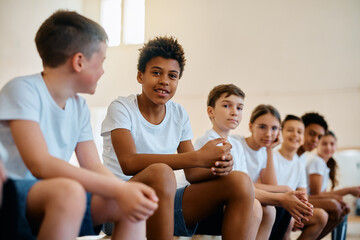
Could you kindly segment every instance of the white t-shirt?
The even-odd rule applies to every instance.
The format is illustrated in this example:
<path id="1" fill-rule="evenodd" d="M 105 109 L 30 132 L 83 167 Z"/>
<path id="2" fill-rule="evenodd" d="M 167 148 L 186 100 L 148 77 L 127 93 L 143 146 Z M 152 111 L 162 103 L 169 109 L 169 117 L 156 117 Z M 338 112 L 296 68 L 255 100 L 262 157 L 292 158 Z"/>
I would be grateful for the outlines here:
<path id="1" fill-rule="evenodd" d="M 237 135 L 232 135 L 234 138 L 240 142 L 244 150 L 245 156 L 248 175 L 249 175 L 253 182 L 257 182 L 258 179 L 260 175 L 261 170 L 266 167 L 267 159 L 267 155 L 266 148 L 264 147 L 260 148 L 258 151 L 254 150 L 248 146 L 244 137 Z"/>
<path id="2" fill-rule="evenodd" d="M 166 113 L 162 122 L 157 125 L 152 124 L 143 117 L 138 107 L 137 95 L 131 95 L 127 97 L 119 97 L 111 103 L 108 109 L 107 114 L 102 124 L 101 134 L 103 137 L 103 157 L 104 165 L 110 169 L 116 176 L 124 180 L 128 180 L 133 176 L 128 176 L 123 173 L 113 148 L 111 140 L 111 131 L 119 128 L 126 129 L 130 131 L 136 146 L 137 153 L 148 154 L 175 154 L 180 143 L 183 141 L 191 140 L 193 136 L 188 116 L 184 108 L 180 105 L 170 100 L 166 104 Z"/>
<path id="3" fill-rule="evenodd" d="M 232 137 L 233 136 L 228 136 L 227 141 L 232 145 L 231 152 L 234 161 L 233 170 L 240 171 L 247 173 L 247 169 L 245 157 L 244 150 L 240 142 Z M 215 139 L 220 138 L 220 136 L 215 130 L 211 129 L 212 130 L 207 130 L 205 134 L 201 137 L 196 140 L 194 144 L 194 148 L 197 150 L 201 148 L 203 146 L 209 141 Z"/>
<path id="4" fill-rule="evenodd" d="M 307 163 L 301 159 L 296 153 L 292 160 L 288 160 L 282 156 L 278 149 L 272 153 L 273 155 L 274 165 L 276 173 L 278 185 L 284 185 L 288 186 L 295 191 L 298 188 L 307 188 L 306 175 L 306 171 L 305 167 Z"/>
<path id="5" fill-rule="evenodd" d="M 312 174 L 318 174 L 322 176 L 322 181 L 321 192 L 327 191 L 325 190 L 327 189 L 329 182 L 330 179 L 329 174 L 330 170 L 327 165 L 325 161 L 319 156 L 316 154 L 311 154 L 307 156 L 308 161 L 307 164 L 306 169 L 308 177 Z"/>
<path id="6" fill-rule="evenodd" d="M 90 121 L 90 114 L 85 100 L 81 97 L 77 95 L 68 99 L 66 103 L 65 109 L 61 109 L 56 103 L 50 94 L 40 73 L 34 75 L 19 77 L 14 79 L 7 83 L 0 92 L 0 140 L 7 152 L 7 156 L 3 161 L 9 177 L 16 179 L 34 179 L 34 177 L 22 161 L 12 136 L 9 125 L 9 120 L 17 119 L 34 121 L 38 123 L 46 142 L 49 153 L 53 156 L 64 160 L 69 161 L 74 150 L 78 142 L 88 141 L 93 139 Z"/>

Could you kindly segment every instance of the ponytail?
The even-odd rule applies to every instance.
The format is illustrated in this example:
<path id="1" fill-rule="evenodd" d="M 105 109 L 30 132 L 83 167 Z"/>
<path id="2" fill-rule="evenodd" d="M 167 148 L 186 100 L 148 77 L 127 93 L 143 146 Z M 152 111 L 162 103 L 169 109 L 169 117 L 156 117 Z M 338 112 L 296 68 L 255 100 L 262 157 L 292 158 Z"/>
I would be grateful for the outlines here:
<path id="1" fill-rule="evenodd" d="M 332 157 L 328 160 L 327 165 L 327 167 L 330 169 L 329 176 L 332 183 L 331 189 L 333 190 L 335 187 L 336 186 L 338 185 L 338 181 L 336 177 L 337 168 L 338 168 L 337 164 L 334 158 Z"/>

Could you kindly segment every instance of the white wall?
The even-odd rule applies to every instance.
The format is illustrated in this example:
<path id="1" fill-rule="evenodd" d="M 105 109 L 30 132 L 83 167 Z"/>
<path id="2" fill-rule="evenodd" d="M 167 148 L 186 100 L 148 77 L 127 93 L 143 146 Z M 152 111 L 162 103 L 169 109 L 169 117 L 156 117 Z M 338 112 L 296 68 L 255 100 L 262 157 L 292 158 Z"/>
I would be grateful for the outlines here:
<path id="1" fill-rule="evenodd" d="M 289 113 L 300 115 L 307 111 L 318 111 L 327 117 L 330 127 L 338 134 L 340 147 L 360 146 L 360 52 L 360 0 L 308 0 L 298 1 L 276 0 L 272 1 L 262 0 L 253 1 L 235 0 L 146 0 L 146 38 L 167 34 L 176 36 L 184 47 L 188 61 L 176 95 L 174 99 L 184 105 L 188 110 L 196 138 L 211 126 L 206 114 L 205 107 L 207 94 L 213 86 L 223 83 L 235 83 L 247 93 L 244 119 L 237 132 L 247 135 L 247 124 L 251 110 L 260 103 L 269 103 L 278 108 L 282 115 Z M 43 20 L 57 8 L 67 8 L 74 9 L 98 21 L 98 0 L 69 1 L 51 0 L 0 0 L 0 69 L 0 87 L 15 75 L 32 73 L 40 70 L 41 66 L 33 40 L 37 29 Z M 140 87 L 135 80 L 138 49 L 142 46 L 136 45 L 108 49 L 104 75 L 100 81 L 95 96 L 86 96 L 90 106 L 106 106 L 117 96 L 140 92 Z"/>

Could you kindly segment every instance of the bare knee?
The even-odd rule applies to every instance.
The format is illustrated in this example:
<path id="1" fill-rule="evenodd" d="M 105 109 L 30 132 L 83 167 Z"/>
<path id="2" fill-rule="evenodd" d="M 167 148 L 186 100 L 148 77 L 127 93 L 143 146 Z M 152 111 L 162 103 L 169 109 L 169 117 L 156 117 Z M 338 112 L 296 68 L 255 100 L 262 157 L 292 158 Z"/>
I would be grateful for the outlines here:
<path id="1" fill-rule="evenodd" d="M 61 211 L 65 211 L 84 212 L 86 204 L 86 194 L 84 189 L 82 185 L 75 181 L 68 179 L 60 178 L 58 179 L 53 179 L 52 186 L 55 189 L 49 193 L 49 198 L 47 201 L 47 205 L 50 207 L 54 207 Z"/>
<path id="2" fill-rule="evenodd" d="M 315 219 L 314 219 L 317 224 L 323 228 L 327 224 L 328 218 L 329 217 L 327 212 L 324 210 L 320 208 L 315 208 L 314 211 L 314 215 L 313 215 Z"/>
<path id="3" fill-rule="evenodd" d="M 223 180 L 225 180 L 225 184 L 224 189 L 226 186 L 226 188 L 232 195 L 237 196 L 241 198 L 246 198 L 250 201 L 254 201 L 254 191 L 253 184 L 250 178 L 246 173 L 238 171 L 232 171 L 230 174 L 225 177 L 223 177 Z"/>
<path id="4" fill-rule="evenodd" d="M 263 217 L 264 221 L 271 223 L 274 223 L 276 215 L 276 210 L 274 206 L 264 206 L 262 207 L 263 211 Z"/>
<path id="5" fill-rule="evenodd" d="M 149 176 L 144 183 L 150 186 L 155 190 L 158 195 L 169 195 L 173 196 L 175 195 L 176 187 L 176 180 L 175 175 L 172 168 L 171 168 L 166 164 L 161 163 L 157 163 L 151 165 L 145 169 Z"/>
<path id="6" fill-rule="evenodd" d="M 256 220 L 259 224 L 262 220 L 263 216 L 263 211 L 262 207 L 260 203 L 257 199 L 254 199 L 253 212 L 254 220 Z"/>
<path id="7" fill-rule="evenodd" d="M 328 211 L 329 215 L 329 219 L 333 221 L 340 221 L 342 217 L 342 210 L 341 205 L 338 201 L 334 199 L 330 199 L 328 202 L 328 206 L 330 209 L 330 211 Z"/>

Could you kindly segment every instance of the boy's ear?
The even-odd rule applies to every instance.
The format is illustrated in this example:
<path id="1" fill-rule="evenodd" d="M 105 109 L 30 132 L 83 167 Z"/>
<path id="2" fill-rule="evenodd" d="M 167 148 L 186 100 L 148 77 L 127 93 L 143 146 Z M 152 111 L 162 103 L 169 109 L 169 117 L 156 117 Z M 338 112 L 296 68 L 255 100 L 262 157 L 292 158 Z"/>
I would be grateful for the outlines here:
<path id="1" fill-rule="evenodd" d="M 210 106 L 207 107 L 207 112 L 210 119 L 212 119 L 214 115 L 214 108 Z"/>
<path id="2" fill-rule="evenodd" d="M 71 57 L 71 62 L 72 68 L 75 70 L 73 71 L 79 72 L 81 71 L 84 65 L 84 60 L 85 56 L 81 53 L 79 53 L 81 52 L 74 54 L 72 58 Z"/>
<path id="3" fill-rule="evenodd" d="M 143 73 L 139 71 L 137 73 L 137 79 L 138 83 L 142 84 L 143 82 Z"/>

